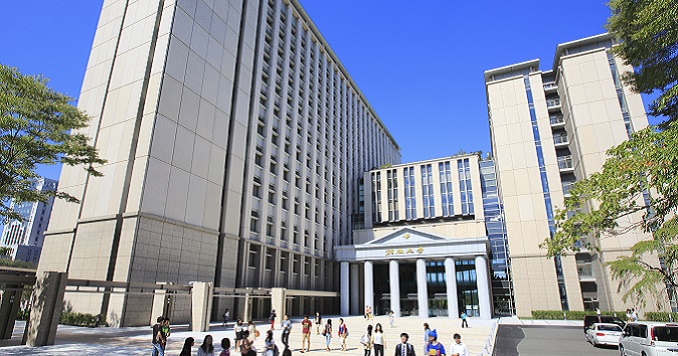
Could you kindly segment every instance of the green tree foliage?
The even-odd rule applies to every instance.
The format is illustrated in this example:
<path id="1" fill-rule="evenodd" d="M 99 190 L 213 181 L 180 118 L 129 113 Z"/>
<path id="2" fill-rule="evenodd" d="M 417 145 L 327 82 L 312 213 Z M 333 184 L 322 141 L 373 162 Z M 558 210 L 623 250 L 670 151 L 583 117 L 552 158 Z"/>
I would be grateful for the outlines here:
<path id="1" fill-rule="evenodd" d="M 648 94 L 658 91 L 661 95 L 649 105 L 648 114 L 663 117 L 664 121 L 659 126 L 652 126 L 633 134 L 630 140 L 608 150 L 608 157 L 601 171 L 575 183 L 563 209 L 556 211 L 555 223 L 557 231 L 553 238 L 545 241 L 541 246 L 547 248 L 549 257 L 579 251 L 582 246 L 596 251 L 598 239 L 604 236 L 618 236 L 635 229 L 651 233 L 653 238 L 635 244 L 628 255 L 606 263 L 615 279 L 619 281 L 619 289 L 624 292 L 624 300 L 630 298 L 644 305 L 650 297 L 662 301 L 659 291 L 668 291 L 674 295 L 677 288 L 678 256 L 678 221 L 676 217 L 678 204 L 678 106 L 678 0 L 611 0 L 609 4 L 612 12 L 607 27 L 621 42 L 611 50 L 626 63 L 634 67 L 634 72 L 623 75 L 623 79 L 635 92 Z M 637 223 L 622 225 L 619 219 L 635 214 Z"/>
<path id="2" fill-rule="evenodd" d="M 611 0 L 609 5 L 613 14 L 608 20 L 607 29 L 621 40 L 620 44 L 613 49 L 614 53 L 618 55 L 628 64 L 634 66 L 634 72 L 626 74 L 623 78 L 636 92 L 649 94 L 657 90 L 662 94 L 649 105 L 649 114 L 656 116 L 665 116 L 671 121 L 678 117 L 678 0 Z"/>
<path id="3" fill-rule="evenodd" d="M 50 196 L 78 203 L 78 199 L 64 192 L 38 191 L 32 188 L 32 180 L 38 177 L 35 171 L 37 165 L 64 164 L 72 166 L 82 165 L 87 172 L 95 176 L 101 175 L 92 165 L 106 163 L 98 155 L 95 148 L 88 144 L 88 137 L 77 130 L 86 127 L 89 120 L 87 116 L 69 103 L 72 99 L 47 87 L 47 79 L 40 76 L 24 76 L 16 69 L 0 64 L 0 221 L 6 222 L 10 219 L 21 220 L 21 217 L 10 209 L 11 198 L 18 202 L 46 201 Z"/>

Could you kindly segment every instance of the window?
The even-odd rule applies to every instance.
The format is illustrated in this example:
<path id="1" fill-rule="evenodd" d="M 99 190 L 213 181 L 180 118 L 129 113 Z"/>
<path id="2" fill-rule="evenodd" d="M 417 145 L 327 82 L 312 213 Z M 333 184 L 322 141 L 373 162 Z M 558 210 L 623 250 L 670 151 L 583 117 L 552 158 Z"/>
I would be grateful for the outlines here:
<path id="1" fill-rule="evenodd" d="M 454 216 L 453 201 L 453 196 L 452 185 L 451 172 L 450 161 L 439 163 L 440 186 L 441 188 L 441 201 L 443 216 Z"/>
<path id="2" fill-rule="evenodd" d="M 462 214 L 465 215 L 474 214 L 473 197 L 471 177 L 470 170 L 470 163 L 468 158 L 457 160 L 458 169 L 461 200 Z"/>
<path id="3" fill-rule="evenodd" d="M 258 212 L 253 210 L 252 212 L 251 210 L 251 216 L 250 231 L 253 232 L 258 233 L 259 231 L 259 216 Z"/>
<path id="4" fill-rule="evenodd" d="M 257 184 L 253 184 L 253 196 L 257 198 L 261 198 L 260 186 Z"/>
<path id="5" fill-rule="evenodd" d="M 275 186 L 271 184 L 269 187 L 268 202 L 271 204 L 275 204 L 276 202 Z"/>
<path id="6" fill-rule="evenodd" d="M 395 221 L 399 220 L 398 207 L 398 187 L 397 172 L 396 168 L 391 170 L 387 170 L 387 189 L 388 207 L 388 211 L 389 221 Z"/>
<path id="7" fill-rule="evenodd" d="M 416 210 L 416 201 L 414 173 L 414 167 L 405 167 L 404 170 L 405 201 L 406 211 L 406 219 L 408 220 L 417 219 Z"/>
<path id="8" fill-rule="evenodd" d="M 266 235 L 270 237 L 274 237 L 274 222 L 273 217 L 269 216 L 267 218 Z"/>
<path id="9" fill-rule="evenodd" d="M 434 199 L 433 189 L 432 174 L 432 167 L 430 163 L 425 165 L 421 165 L 420 167 L 422 179 L 422 194 L 423 202 L 424 218 L 431 218 L 435 216 Z"/>

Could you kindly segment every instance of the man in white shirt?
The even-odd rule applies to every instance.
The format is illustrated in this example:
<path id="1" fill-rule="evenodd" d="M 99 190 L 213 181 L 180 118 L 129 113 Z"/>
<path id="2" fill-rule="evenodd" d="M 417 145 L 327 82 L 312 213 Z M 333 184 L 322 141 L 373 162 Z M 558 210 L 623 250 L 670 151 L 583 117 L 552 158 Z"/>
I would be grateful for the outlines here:
<path id="1" fill-rule="evenodd" d="M 450 356 L 470 356 L 470 355 L 466 346 L 461 342 L 461 338 L 460 334 L 456 333 L 453 335 L 454 341 Z"/>

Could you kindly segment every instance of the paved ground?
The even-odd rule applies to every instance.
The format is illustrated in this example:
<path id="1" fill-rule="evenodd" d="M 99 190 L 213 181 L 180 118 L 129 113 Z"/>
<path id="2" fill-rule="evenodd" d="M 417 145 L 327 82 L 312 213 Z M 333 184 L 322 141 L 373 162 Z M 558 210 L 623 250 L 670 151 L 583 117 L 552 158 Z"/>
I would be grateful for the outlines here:
<path id="1" fill-rule="evenodd" d="M 405 332 L 409 334 L 411 342 L 421 355 L 423 347 L 423 323 L 427 322 L 438 331 L 440 341 L 446 346 L 451 344 L 453 333 L 460 333 L 464 342 L 468 345 L 471 355 L 475 356 L 482 353 L 486 340 L 497 320 L 481 320 L 473 318 L 469 319 L 470 328 L 460 329 L 460 319 L 406 317 L 396 319 L 396 326 L 391 330 L 387 316 L 378 316 L 372 320 L 368 321 L 361 317 L 345 317 L 349 330 L 349 336 L 347 340 L 348 352 L 340 352 L 339 337 L 334 337 L 331 342 L 331 352 L 325 352 L 324 336 L 312 334 L 311 342 L 311 354 L 363 355 L 364 351 L 359 342 L 360 338 L 368 324 L 381 323 L 385 330 L 386 348 L 386 355 L 392 354 L 394 345 L 398 342 L 400 333 Z M 53 347 L 31 348 L 23 346 L 0 347 L 0 355 L 75 355 L 87 350 L 87 354 L 108 355 L 146 355 L 150 353 L 150 327 L 117 328 L 85 328 L 66 326 L 59 326 L 56 343 Z M 221 338 L 228 337 L 233 341 L 234 334 L 231 326 L 225 328 L 215 322 L 208 333 L 192 333 L 186 325 L 173 326 L 167 349 L 168 355 L 175 355 L 180 352 L 184 339 L 190 336 L 196 339 L 195 353 L 203 338 L 209 333 L 215 339 L 216 353 L 221 351 L 219 345 Z M 300 355 L 301 337 L 300 319 L 294 319 L 290 341 L 290 345 L 294 354 Z M 259 322 L 258 327 L 262 336 L 255 341 L 256 349 L 263 350 L 263 337 L 268 326 Z M 17 344 L 23 331 L 23 323 L 18 323 L 12 340 Z M 279 324 L 273 337 L 281 348 Z M 338 317 L 331 317 L 335 326 L 335 336 L 338 323 Z"/>
<path id="2" fill-rule="evenodd" d="M 596 348 L 586 341 L 583 332 L 582 327 L 568 326 L 544 325 L 508 325 L 504 324 L 499 326 L 494 351 L 494 355 L 499 356 L 540 356 L 547 355 L 551 356 L 570 355 L 618 355 L 617 348 L 605 347 Z"/>

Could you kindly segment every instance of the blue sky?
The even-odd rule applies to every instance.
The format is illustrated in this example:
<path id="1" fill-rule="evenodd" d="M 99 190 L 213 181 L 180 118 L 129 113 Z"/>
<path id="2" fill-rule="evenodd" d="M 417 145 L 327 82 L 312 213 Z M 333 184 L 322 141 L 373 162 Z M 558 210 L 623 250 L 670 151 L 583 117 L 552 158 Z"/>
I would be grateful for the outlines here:
<path id="1" fill-rule="evenodd" d="M 299 0 L 401 147 L 403 162 L 414 161 L 452 155 L 462 149 L 468 151 L 489 151 L 490 147 L 483 71 L 535 58 L 541 58 L 541 70 L 551 69 L 556 44 L 606 32 L 603 27 L 610 12 L 604 0 L 534 1 L 462 1 L 440 0 L 413 1 L 397 0 Z M 51 79 L 50 86 L 77 99 L 103 0 L 70 0 L 65 1 L 11 1 L 4 4 L 0 16 L 0 63 L 17 67 L 25 74 L 42 74 Z M 58 179 L 60 167 L 53 166 L 40 168 L 41 174 Z"/>

